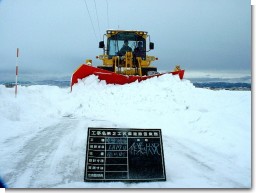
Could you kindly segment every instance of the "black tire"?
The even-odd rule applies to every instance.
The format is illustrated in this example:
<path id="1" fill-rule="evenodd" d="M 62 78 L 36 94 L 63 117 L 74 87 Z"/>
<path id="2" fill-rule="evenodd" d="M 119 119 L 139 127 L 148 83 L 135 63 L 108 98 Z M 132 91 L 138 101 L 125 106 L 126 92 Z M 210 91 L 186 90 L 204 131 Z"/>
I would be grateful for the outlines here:
<path id="1" fill-rule="evenodd" d="M 105 66 L 98 66 L 96 67 L 102 69 L 112 72 L 114 72 L 114 71 L 113 67 Z"/>
<path id="2" fill-rule="evenodd" d="M 151 68 L 145 67 L 147 68 L 141 68 L 142 72 L 142 76 L 146 76 L 145 75 L 147 76 L 149 71 L 152 71 L 157 72 L 157 68 L 155 67 L 149 67 Z"/>

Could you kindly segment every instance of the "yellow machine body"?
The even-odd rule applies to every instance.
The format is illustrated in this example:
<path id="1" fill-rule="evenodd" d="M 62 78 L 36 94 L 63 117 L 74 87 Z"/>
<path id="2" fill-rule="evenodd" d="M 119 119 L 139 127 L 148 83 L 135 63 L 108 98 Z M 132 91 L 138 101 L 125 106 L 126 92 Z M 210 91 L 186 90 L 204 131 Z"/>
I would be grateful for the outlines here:
<path id="1" fill-rule="evenodd" d="M 154 48 L 154 43 L 149 42 L 149 46 L 147 45 L 148 39 L 150 40 L 148 33 L 144 31 L 124 30 L 107 30 L 106 34 L 104 34 L 105 40 L 100 42 L 99 45 L 100 48 L 103 48 L 103 54 L 96 57 L 102 61 L 102 65 L 96 67 L 120 74 L 129 75 L 138 75 L 140 76 L 156 74 L 158 69 L 150 64 L 157 59 L 155 56 L 150 56 L 146 53 Z M 128 41 L 127 45 L 130 49 L 124 52 L 122 50 L 123 45 L 125 48 L 125 41 Z"/>

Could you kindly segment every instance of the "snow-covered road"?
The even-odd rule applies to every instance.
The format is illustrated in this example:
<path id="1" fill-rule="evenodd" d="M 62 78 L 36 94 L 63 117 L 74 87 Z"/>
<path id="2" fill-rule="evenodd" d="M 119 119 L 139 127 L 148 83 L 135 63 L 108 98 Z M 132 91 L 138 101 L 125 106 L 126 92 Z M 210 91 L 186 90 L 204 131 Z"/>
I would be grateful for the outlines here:
<path id="1" fill-rule="evenodd" d="M 19 158 L 17 162 L 13 163 L 11 170 L 7 173 L 5 178 L 10 187 L 29 187 L 33 188 L 38 187 L 49 187 L 49 181 L 52 181 L 52 184 L 56 184 L 56 179 L 58 179 L 58 174 L 67 174 L 66 170 L 67 170 L 70 163 L 66 157 L 71 155 L 65 155 L 62 148 L 73 148 L 74 141 L 69 145 L 63 147 L 68 137 L 72 136 L 72 133 L 77 133 L 76 124 L 77 126 L 77 121 L 73 121 L 64 119 L 59 122 L 59 123 L 43 128 L 33 136 L 29 139 L 23 142 L 23 144 L 17 152 L 12 152 L 13 158 L 12 156 L 11 160 L 15 160 Z M 19 138 L 16 142 L 15 138 L 4 142 L 7 145 L 13 145 L 10 143 L 20 143 Z M 58 170 L 61 164 L 63 170 Z M 63 165 L 61 159 L 65 160 Z M 56 159 L 59 159 L 56 166 Z M 77 140 L 76 139 L 73 135 L 73 140 Z M 60 180 L 61 181 L 66 178 L 65 177 Z M 38 183 L 38 179 L 40 179 L 40 183 Z M 72 176 L 75 178 L 77 176 Z M 46 181 L 46 184 L 43 182 Z"/>
<path id="2" fill-rule="evenodd" d="M 106 121 L 96 120 L 92 120 L 85 118 L 81 120 L 70 117 L 63 117 L 60 122 L 47 127 L 43 128 L 33 136 L 22 143 L 25 144 L 8 158 L 15 161 L 10 169 L 5 175 L 5 179 L 9 186 L 15 188 L 40 188 L 63 187 L 77 187 L 92 188 L 99 185 L 96 183 L 83 183 L 84 174 L 87 130 L 88 126 L 114 127 L 118 126 Z M 242 176 L 247 176 L 250 170 L 241 171 L 240 167 L 233 163 L 232 158 L 224 154 L 217 152 L 213 149 L 207 148 L 199 143 L 180 138 L 175 138 L 164 135 L 163 140 L 166 166 L 167 176 L 167 182 L 151 182 L 149 186 L 159 188 L 188 188 L 199 187 L 203 188 L 216 187 L 222 188 L 223 187 L 244 188 L 248 187 L 250 179 L 249 176 L 245 180 L 230 174 L 238 173 Z M 142 183 L 139 185 L 135 183 L 128 184 L 124 183 L 111 183 L 111 186 L 106 183 L 101 183 L 100 187 L 135 187 L 146 188 L 149 184 Z M 12 143 L 21 143 L 19 138 L 7 139 L 4 143 L 7 147 Z"/>
<path id="3" fill-rule="evenodd" d="M 13 165 L 5 175 L 5 179 L 9 187 L 18 188 L 24 188 L 28 187 L 33 188 L 40 188 L 53 187 L 60 184 L 63 184 L 74 181 L 83 181 L 84 171 L 87 129 L 88 125 L 93 125 L 97 122 L 100 124 L 105 123 L 104 125 L 115 126 L 112 124 L 106 124 L 106 121 L 101 121 L 91 120 L 84 117 L 81 121 L 71 116 L 65 116 L 59 120 L 59 122 L 41 129 L 25 141 L 21 141 L 22 136 L 6 139 L 2 145 L 6 147 L 11 146 L 14 144 L 18 143 L 20 148 L 15 150 L 17 152 L 8 152 L 9 156 L 3 155 L 0 164 L 0 165 L 4 165 L 8 162 Z"/>
<path id="4" fill-rule="evenodd" d="M 250 170 L 241 171 L 241 168 L 236 165 L 232 160 L 232 158 L 224 154 L 218 152 L 213 149 L 204 147 L 202 144 L 195 142 L 179 139 L 175 139 L 171 138 L 165 141 L 170 141 L 171 151 L 170 153 L 171 155 L 168 163 L 168 157 L 166 160 L 170 169 L 169 178 L 174 183 L 169 185 L 172 187 L 192 187 L 210 188 L 218 187 L 223 188 L 227 187 L 240 188 L 244 188 L 248 187 L 248 183 L 246 183 L 250 181 L 249 175 L 246 179 L 240 179 L 240 175 L 246 177 L 250 171 Z M 236 174 L 239 173 L 241 174 L 238 176 L 230 174 Z M 191 181 L 187 180 L 190 179 Z"/>
<path id="5" fill-rule="evenodd" d="M 250 92 L 222 91 L 214 91 L 194 88 L 192 84 L 187 81 L 180 81 L 168 76 L 155 80 L 150 80 L 143 83 L 120 86 L 106 85 L 92 77 L 81 83 L 74 90 L 72 94 L 66 89 L 48 86 L 39 86 L 21 87 L 20 96 L 16 99 L 9 96 L 13 94 L 11 90 L 0 86 L 0 120 L 2 124 L 0 140 L 0 175 L 10 188 L 249 188 L 251 184 L 251 163 Z M 166 174 L 167 181 L 163 182 L 131 183 L 116 182 L 104 183 L 95 183 L 83 182 L 84 174 L 87 133 L 87 127 L 140 128 L 158 128 L 162 129 Z"/>

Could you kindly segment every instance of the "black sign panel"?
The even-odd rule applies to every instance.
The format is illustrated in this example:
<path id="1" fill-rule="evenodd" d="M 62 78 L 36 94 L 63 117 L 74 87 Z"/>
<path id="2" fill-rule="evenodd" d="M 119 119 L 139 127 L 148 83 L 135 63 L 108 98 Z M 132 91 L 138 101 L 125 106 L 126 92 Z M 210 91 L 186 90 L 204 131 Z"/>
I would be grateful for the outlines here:
<path id="1" fill-rule="evenodd" d="M 163 149 L 162 144 L 162 137 L 160 129 L 128 129 L 106 128 L 88 128 L 87 147 L 85 165 L 85 173 L 84 180 L 87 181 L 166 181 Z"/>

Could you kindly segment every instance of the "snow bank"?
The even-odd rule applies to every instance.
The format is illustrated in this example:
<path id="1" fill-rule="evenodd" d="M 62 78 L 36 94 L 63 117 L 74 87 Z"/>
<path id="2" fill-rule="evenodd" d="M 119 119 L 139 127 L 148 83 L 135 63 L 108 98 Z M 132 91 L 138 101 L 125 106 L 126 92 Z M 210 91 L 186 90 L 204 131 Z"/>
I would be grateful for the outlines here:
<path id="1" fill-rule="evenodd" d="M 251 91 L 215 91 L 196 88 L 187 80 L 180 81 L 178 77 L 170 75 L 165 75 L 158 78 L 153 78 L 142 82 L 123 85 L 108 85 L 103 81 L 99 81 L 95 75 L 82 80 L 77 84 L 73 86 L 73 92 L 68 88 L 61 88 L 53 86 L 37 86 L 19 87 L 18 97 L 14 99 L 14 90 L 0 85 L 0 119 L 1 123 L 0 150 L 0 174 L 10 187 L 18 188 L 22 187 L 35 188 L 63 187 L 68 188 L 162 188 L 212 188 L 247 188 L 251 186 Z M 87 130 L 88 126 L 99 127 L 142 128 L 158 128 L 162 129 L 167 178 L 167 182 L 137 183 L 84 183 L 83 178 Z"/>

